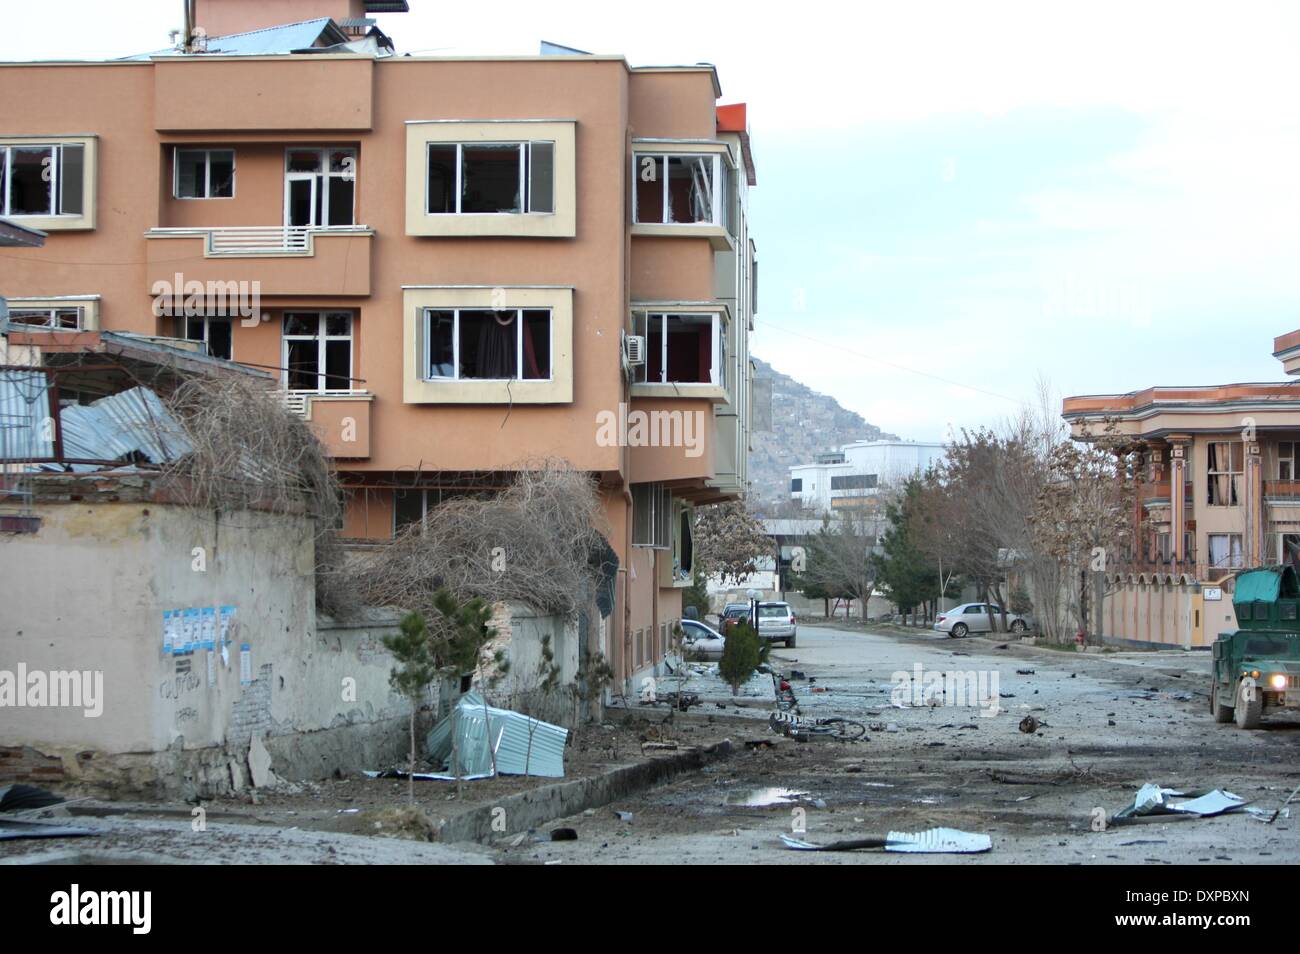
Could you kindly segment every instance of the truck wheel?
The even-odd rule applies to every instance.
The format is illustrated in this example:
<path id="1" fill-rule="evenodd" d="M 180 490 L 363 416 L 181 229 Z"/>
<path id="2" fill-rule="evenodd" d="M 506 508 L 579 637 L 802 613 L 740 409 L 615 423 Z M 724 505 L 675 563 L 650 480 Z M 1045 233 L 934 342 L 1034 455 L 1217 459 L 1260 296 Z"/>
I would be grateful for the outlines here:
<path id="1" fill-rule="evenodd" d="M 1219 685 L 1217 681 L 1212 685 L 1211 700 L 1211 710 L 1216 723 L 1225 724 L 1233 721 L 1234 715 L 1234 709 L 1230 706 L 1223 705 L 1220 699 Z"/>
<path id="2" fill-rule="evenodd" d="M 1262 693 L 1257 686 L 1248 700 L 1245 685 L 1239 683 L 1234 714 L 1237 727 L 1243 729 L 1256 729 L 1260 726 L 1262 711 Z"/>

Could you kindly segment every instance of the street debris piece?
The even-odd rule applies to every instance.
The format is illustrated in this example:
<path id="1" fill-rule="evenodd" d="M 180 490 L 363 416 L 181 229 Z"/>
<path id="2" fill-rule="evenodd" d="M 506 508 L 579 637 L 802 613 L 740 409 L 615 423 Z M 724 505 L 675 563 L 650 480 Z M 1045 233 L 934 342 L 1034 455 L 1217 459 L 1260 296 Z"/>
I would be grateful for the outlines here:
<path id="1" fill-rule="evenodd" d="M 6 819 L 0 821 L 0 841 L 26 839 L 83 837 L 96 835 L 100 833 L 90 829 L 46 824 L 44 823 Z"/>
<path id="2" fill-rule="evenodd" d="M 855 741 L 862 738 L 867 732 L 867 726 L 862 723 L 837 717 L 823 718 L 803 718 L 790 712 L 777 710 L 769 714 L 769 725 L 773 731 L 801 742 L 830 739 L 838 741 Z"/>
<path id="3" fill-rule="evenodd" d="M 734 807 L 769 807 L 777 805 L 793 804 L 808 798 L 810 792 L 778 787 L 767 787 L 728 792 L 724 796 L 722 805 Z"/>
<path id="4" fill-rule="evenodd" d="M 634 818 L 634 813 L 618 810 L 614 810 L 614 815 L 620 820 L 626 822 L 632 822 Z"/>
<path id="5" fill-rule="evenodd" d="M 63 798 L 39 787 L 19 783 L 0 787 L 0 812 L 20 811 L 51 806 L 64 802 Z"/>
<path id="6" fill-rule="evenodd" d="M 1034 734 L 1042 724 L 1040 721 L 1031 715 L 1026 715 L 1019 724 L 1019 731 L 1028 734 Z"/>
<path id="7" fill-rule="evenodd" d="M 992 846 L 990 835 L 965 832 L 949 828 L 935 828 L 915 833 L 890 831 L 884 838 L 876 837 L 845 840 L 819 845 L 782 835 L 782 840 L 788 848 L 796 850 L 819 851 L 840 851 L 881 848 L 889 852 L 912 853 L 980 853 L 990 851 Z"/>
<path id="8" fill-rule="evenodd" d="M 578 840 L 578 834 L 575 829 L 568 827 L 561 827 L 552 830 L 550 834 L 551 841 L 574 841 Z"/>
<path id="9" fill-rule="evenodd" d="M 1288 806 L 1300 791 L 1300 785 L 1297 785 L 1279 808 L 1275 810 L 1266 820 L 1266 824 L 1272 824 L 1280 814 L 1283 817 L 1290 818 L 1290 811 Z"/>
<path id="10" fill-rule="evenodd" d="M 464 694 L 447 717 L 439 721 L 430 731 L 426 739 L 427 755 L 434 763 L 444 765 L 446 772 L 429 776 L 441 780 L 448 780 L 491 777 L 493 773 L 559 778 L 564 776 L 563 758 L 569 730 L 509 710 L 488 706 L 479 693 L 471 691 Z"/>
<path id="11" fill-rule="evenodd" d="M 1157 815 L 1181 814 L 1208 817 L 1243 810 L 1247 801 L 1234 794 L 1218 789 L 1195 796 L 1148 782 L 1141 787 L 1135 797 L 1133 804 L 1115 813 L 1116 819 Z M 1176 802 L 1171 799 L 1186 799 Z"/>

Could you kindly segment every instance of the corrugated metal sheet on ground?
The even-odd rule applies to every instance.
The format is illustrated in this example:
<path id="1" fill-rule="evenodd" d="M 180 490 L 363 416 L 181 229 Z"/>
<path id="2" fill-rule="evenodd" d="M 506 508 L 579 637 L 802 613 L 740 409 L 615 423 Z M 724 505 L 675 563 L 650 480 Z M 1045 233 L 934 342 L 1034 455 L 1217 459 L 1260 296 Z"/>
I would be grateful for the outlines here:
<path id="1" fill-rule="evenodd" d="M 427 754 L 434 760 L 446 764 L 450 774 L 462 776 L 492 773 L 494 753 L 496 771 L 500 774 L 523 775 L 560 778 L 564 776 L 563 756 L 568 734 L 567 729 L 508 710 L 487 706 L 479 693 L 471 691 L 465 694 L 454 707 L 452 714 L 435 725 L 426 738 Z M 453 734 L 456 741 L 453 764 Z"/>

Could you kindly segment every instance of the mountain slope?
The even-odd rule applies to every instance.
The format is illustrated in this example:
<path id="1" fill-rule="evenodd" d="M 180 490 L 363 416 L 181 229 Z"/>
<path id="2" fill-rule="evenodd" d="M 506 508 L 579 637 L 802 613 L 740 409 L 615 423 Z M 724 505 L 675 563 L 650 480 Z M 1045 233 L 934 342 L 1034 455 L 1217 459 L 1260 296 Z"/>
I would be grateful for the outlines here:
<path id="1" fill-rule="evenodd" d="M 840 406 L 834 398 L 815 391 L 755 357 L 756 372 L 753 384 L 753 449 L 749 459 L 750 500 L 755 509 L 770 509 L 771 505 L 789 501 L 789 466 L 813 462 L 814 455 L 856 440 L 899 439 L 866 421 L 861 416 Z"/>

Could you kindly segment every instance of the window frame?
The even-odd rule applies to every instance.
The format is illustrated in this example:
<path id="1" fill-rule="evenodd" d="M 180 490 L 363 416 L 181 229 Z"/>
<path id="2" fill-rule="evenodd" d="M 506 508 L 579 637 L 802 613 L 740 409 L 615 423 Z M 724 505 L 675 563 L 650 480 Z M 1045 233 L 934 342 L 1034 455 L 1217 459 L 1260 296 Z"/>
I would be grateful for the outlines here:
<path id="1" fill-rule="evenodd" d="M 236 319 L 227 316 L 201 314 L 203 315 L 181 315 L 174 318 L 177 323 L 177 329 L 180 333 L 176 337 L 186 341 L 201 341 L 206 345 L 208 357 L 222 357 L 212 353 L 211 344 L 211 322 L 216 321 L 227 322 L 230 326 L 230 356 L 223 360 L 234 360 L 235 344 L 234 328 Z M 203 335 L 201 339 L 188 337 L 189 321 L 201 320 L 203 324 Z M 287 369 L 287 359 L 284 363 Z"/>
<path id="2" fill-rule="evenodd" d="M 556 212 L 556 156 L 557 144 L 554 139 L 426 141 L 424 152 L 424 188 L 423 215 L 430 216 L 512 215 L 519 216 L 554 216 Z M 464 196 L 464 150 L 466 146 L 512 146 L 518 146 L 518 185 L 522 208 L 517 211 L 496 210 L 491 212 L 483 211 L 465 212 L 462 208 Z M 430 209 L 429 168 L 431 150 L 443 148 L 455 148 L 453 193 L 456 207 L 452 212 L 435 212 Z M 533 150 L 538 143 L 551 146 L 551 210 L 539 211 L 533 209 L 533 191 L 532 172 L 534 167 Z"/>
<path id="3" fill-rule="evenodd" d="M 1276 480 L 1296 480 L 1295 460 L 1296 456 L 1296 442 L 1289 440 L 1278 440 L 1277 445 L 1277 453 Z M 1282 476 L 1282 466 L 1284 462 L 1288 465 L 1289 472 L 1287 476 Z M 1287 448 L 1290 453 L 1283 455 L 1283 448 Z"/>
<path id="4" fill-rule="evenodd" d="M 670 550 L 672 545 L 672 525 L 674 510 L 672 493 L 662 481 L 631 484 L 633 514 L 632 525 L 632 546 L 649 549 Z"/>
<path id="5" fill-rule="evenodd" d="M 172 198 L 179 201 L 231 200 L 235 198 L 237 193 L 237 150 L 233 147 L 195 147 L 176 145 L 173 149 L 172 167 L 173 171 L 173 181 Z M 183 196 L 179 194 L 180 181 L 179 176 L 179 157 L 181 152 L 200 153 L 204 155 L 203 195 L 191 196 Z M 211 162 L 213 153 L 228 153 L 230 157 L 231 173 L 231 194 L 227 196 L 211 196 Z"/>
<path id="6" fill-rule="evenodd" d="M 1206 556 L 1208 566 L 1215 568 L 1240 568 L 1244 566 L 1244 534 L 1235 532 L 1207 533 L 1207 551 Z M 1215 562 L 1213 555 L 1213 542 L 1214 538 L 1226 538 L 1228 547 L 1226 562 Z"/>
<path id="7" fill-rule="evenodd" d="M 86 143 L 67 141 L 34 141 L 0 142 L 0 164 L 3 168 L 0 172 L 0 216 L 17 220 L 32 219 L 56 219 L 68 221 L 87 218 L 87 205 L 93 198 L 82 183 L 82 207 L 80 212 L 63 212 L 63 150 L 70 147 L 82 150 L 83 177 L 88 164 L 92 161 L 92 153 Z M 10 211 L 12 202 L 11 191 L 13 180 L 13 158 L 15 150 L 20 151 L 49 150 L 51 159 L 48 195 L 51 211 L 19 213 Z"/>
<path id="8" fill-rule="evenodd" d="M 703 226 L 727 228 L 726 199 L 728 188 L 727 170 L 728 166 L 721 151 L 709 151 L 637 149 L 634 145 L 632 155 L 632 186 L 631 221 L 633 225 L 695 227 Z M 712 162 L 711 203 L 710 218 L 706 221 L 679 222 L 671 220 L 671 205 L 669 199 L 669 159 L 682 159 L 710 158 Z M 639 214 L 639 190 L 642 161 L 647 158 L 662 161 L 661 216 L 660 221 L 643 221 Z"/>
<path id="9" fill-rule="evenodd" d="M 9 307 L 8 320 L 11 326 L 17 324 L 25 331 L 30 329 L 56 331 L 79 331 L 86 330 L 86 308 L 81 305 L 53 305 L 33 307 L 20 307 Z M 20 313 L 35 314 L 47 313 L 47 321 L 41 325 L 15 319 L 15 315 Z M 57 323 L 58 312 L 76 312 L 76 324 L 70 327 Z"/>
<path id="10" fill-rule="evenodd" d="M 357 204 L 358 180 L 356 169 L 359 159 L 359 147 L 348 145 L 322 146 L 285 146 L 283 166 L 284 185 L 283 192 L 283 223 L 286 228 L 327 229 L 351 229 L 357 227 Z M 290 225 L 291 185 L 293 181 L 308 181 L 312 182 L 313 198 L 311 205 L 314 218 L 317 205 L 315 200 L 317 190 L 323 190 L 319 197 L 320 221 L 311 224 L 295 226 Z M 348 179 L 350 175 L 352 187 L 350 223 L 334 225 L 330 224 L 330 191 L 328 187 L 330 178 Z M 315 152 L 319 160 L 317 169 L 313 171 L 289 169 L 290 154 Z M 353 160 L 352 170 L 334 171 L 330 169 L 330 154 L 336 152 L 347 152 Z"/>
<path id="11" fill-rule="evenodd" d="M 424 344 L 421 370 L 422 380 L 432 382 L 498 382 L 547 383 L 554 380 L 555 366 L 555 318 L 553 309 L 549 307 L 529 307 L 519 306 L 497 309 L 478 307 L 438 307 L 430 305 L 421 307 L 422 339 Z M 504 312 L 515 311 L 516 339 L 516 376 L 508 378 L 460 377 L 460 364 L 461 312 Z M 527 378 L 520 376 L 524 363 L 523 338 L 524 314 L 528 311 L 545 311 L 547 315 L 548 347 L 548 373 L 547 377 Z M 431 313 L 449 311 L 453 313 L 452 343 L 453 347 L 453 375 L 449 376 L 432 374 L 432 354 Z"/>
<path id="12" fill-rule="evenodd" d="M 662 320 L 660 331 L 660 380 L 649 380 L 649 361 L 637 366 L 637 374 L 646 376 L 633 382 L 638 385 L 667 386 L 677 388 L 726 388 L 725 355 L 726 317 L 722 311 L 653 310 L 647 308 L 638 310 L 638 316 L 644 322 L 640 330 L 644 334 L 648 349 L 651 338 L 650 331 L 652 319 L 658 318 Z M 667 380 L 668 366 L 668 343 L 667 318 L 697 318 L 705 316 L 711 317 L 711 363 L 708 381 L 683 382 Z"/>
<path id="13" fill-rule="evenodd" d="M 1235 507 L 1240 505 L 1241 499 L 1237 478 L 1244 474 L 1245 447 L 1242 441 L 1208 441 L 1206 466 L 1207 486 L 1206 505 L 1212 507 Z M 1227 502 L 1216 500 L 1215 478 L 1226 477 L 1228 498 Z M 1227 461 L 1225 469 L 1220 453 L 1215 450 L 1216 447 L 1225 448 L 1227 453 Z M 1232 470 L 1234 463 L 1234 448 L 1237 448 L 1236 455 L 1241 469 Z"/>
<path id="14" fill-rule="evenodd" d="M 289 393 L 302 394 L 336 394 L 357 393 L 353 386 L 356 354 L 355 339 L 357 315 L 355 311 L 340 309 L 294 309 L 281 312 L 281 389 Z M 288 387 L 292 371 L 289 366 L 289 342 L 294 341 L 310 341 L 317 341 L 317 385 L 316 389 Z M 325 379 L 332 376 L 327 373 L 327 342 L 345 340 L 349 342 L 348 385 L 346 389 L 324 388 Z M 288 334 L 285 329 L 288 319 L 296 315 L 316 315 L 318 322 L 316 335 Z M 348 335 L 331 335 L 327 333 L 327 317 L 347 316 L 348 320 Z"/>

